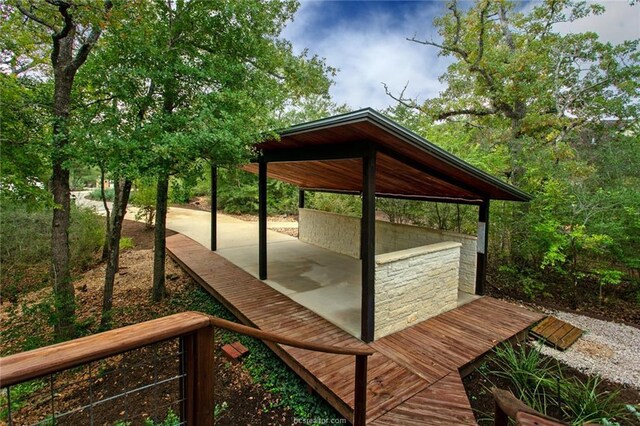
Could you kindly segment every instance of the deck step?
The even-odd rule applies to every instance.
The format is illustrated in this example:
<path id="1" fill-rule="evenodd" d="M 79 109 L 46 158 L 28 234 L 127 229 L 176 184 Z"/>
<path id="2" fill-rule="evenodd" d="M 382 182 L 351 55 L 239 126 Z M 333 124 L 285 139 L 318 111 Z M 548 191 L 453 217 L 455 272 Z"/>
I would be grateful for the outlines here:
<path id="1" fill-rule="evenodd" d="M 223 354 L 231 361 L 237 362 L 250 351 L 243 345 L 239 342 L 234 342 L 234 343 L 223 345 L 222 350 Z"/>
<path id="2" fill-rule="evenodd" d="M 576 342 L 579 337 L 583 334 L 583 330 L 576 327 L 553 316 L 548 316 L 531 330 L 532 334 L 542 340 L 547 344 L 560 350 L 564 351 Z"/>

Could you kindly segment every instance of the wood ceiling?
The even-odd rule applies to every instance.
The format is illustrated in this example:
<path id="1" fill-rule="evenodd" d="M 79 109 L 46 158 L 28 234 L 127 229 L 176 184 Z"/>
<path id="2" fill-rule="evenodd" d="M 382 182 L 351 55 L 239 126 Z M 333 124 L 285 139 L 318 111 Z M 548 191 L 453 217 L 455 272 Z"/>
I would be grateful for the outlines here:
<path id="1" fill-rule="evenodd" d="M 416 199 L 448 199 L 473 203 L 488 199 L 528 201 L 531 196 L 472 166 L 395 123 L 369 108 L 351 113 L 295 126 L 280 133 L 282 139 L 269 141 L 257 145 L 258 150 L 268 158 L 268 154 L 288 155 L 305 151 L 315 153 L 325 147 L 330 157 L 332 151 L 338 152 L 347 147 L 356 152 L 359 145 L 363 147 L 372 144 L 376 149 L 376 195 Z M 352 192 L 362 192 L 362 158 L 352 158 L 319 160 L 303 155 L 305 161 L 279 161 L 269 162 L 267 168 L 269 177 L 293 184 L 303 189 Z M 252 163 L 242 168 L 257 174 L 258 164 Z"/>

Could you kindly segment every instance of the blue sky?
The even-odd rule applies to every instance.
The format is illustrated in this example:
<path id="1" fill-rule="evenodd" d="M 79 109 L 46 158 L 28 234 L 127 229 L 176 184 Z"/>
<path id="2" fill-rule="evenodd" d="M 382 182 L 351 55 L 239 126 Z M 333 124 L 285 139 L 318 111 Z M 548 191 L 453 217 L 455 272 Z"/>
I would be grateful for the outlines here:
<path id="1" fill-rule="evenodd" d="M 385 93 L 382 83 L 386 83 L 394 93 L 399 93 L 408 82 L 406 94 L 420 100 L 436 96 L 443 87 L 437 78 L 447 69 L 450 59 L 437 56 L 437 49 L 410 42 L 405 39 L 414 35 L 422 39 L 438 37 L 432 25 L 433 18 L 446 12 L 446 2 L 438 0 L 424 1 L 370 1 L 302 0 L 294 20 L 284 29 L 283 36 L 292 42 L 296 50 L 309 49 L 310 53 L 326 58 L 329 65 L 340 68 L 331 92 L 335 102 L 348 104 L 352 108 L 371 107 L 382 110 L 393 102 Z M 626 39 L 640 38 L 640 5 L 630 6 L 627 0 L 599 1 L 607 10 L 605 14 L 557 26 L 559 32 L 596 31 L 604 41 L 619 42 Z M 532 3 L 523 3 L 523 9 Z"/>

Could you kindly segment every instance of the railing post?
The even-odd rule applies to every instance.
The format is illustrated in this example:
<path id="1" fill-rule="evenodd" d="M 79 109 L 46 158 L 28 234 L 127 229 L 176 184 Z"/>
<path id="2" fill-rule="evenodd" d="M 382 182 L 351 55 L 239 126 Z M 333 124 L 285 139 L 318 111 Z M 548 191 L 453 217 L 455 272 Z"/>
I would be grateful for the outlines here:
<path id="1" fill-rule="evenodd" d="M 185 364 L 184 369 L 185 375 L 185 397 L 183 417 L 187 425 L 213 425 L 214 421 L 214 329 L 211 325 L 183 337 L 183 347 Z"/>
<path id="2" fill-rule="evenodd" d="M 356 355 L 355 376 L 354 403 L 354 407 L 353 426 L 364 426 L 366 422 L 367 383 L 367 367 L 368 355 Z"/>
<path id="3" fill-rule="evenodd" d="M 503 411 L 500 405 L 496 399 L 495 404 L 495 408 L 494 425 L 497 426 L 508 426 L 509 422 L 509 418 L 507 414 Z"/>

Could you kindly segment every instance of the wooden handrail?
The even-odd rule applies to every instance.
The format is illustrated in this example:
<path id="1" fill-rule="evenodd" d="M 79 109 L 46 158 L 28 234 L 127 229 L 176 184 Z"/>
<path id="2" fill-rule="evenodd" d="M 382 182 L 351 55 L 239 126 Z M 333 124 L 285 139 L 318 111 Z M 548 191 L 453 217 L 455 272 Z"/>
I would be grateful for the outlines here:
<path id="1" fill-rule="evenodd" d="M 515 420 L 518 413 L 525 413 L 533 415 L 541 419 L 552 421 L 562 425 L 566 424 L 559 420 L 541 413 L 528 406 L 520 400 L 510 391 L 494 387 L 492 390 L 495 402 L 495 410 L 496 408 L 494 423 L 497 426 L 507 426 L 509 423 L 509 418 Z"/>
<path id="2" fill-rule="evenodd" d="M 45 376 L 52 373 L 72 368 L 91 362 L 143 347 L 154 343 L 188 334 L 210 326 L 209 316 L 195 312 L 185 312 L 116 329 L 69 341 L 0 358 L 0 387 L 4 387 Z"/>
<path id="3" fill-rule="evenodd" d="M 292 339 L 197 312 L 184 312 L 144 322 L 53 345 L 0 358 L 0 386 L 3 387 L 45 376 L 49 374 L 115 355 L 165 340 L 188 334 L 210 325 L 247 335 L 258 339 L 309 350 L 337 354 L 371 356 L 374 352 L 368 348 L 344 348 L 319 344 Z"/>
<path id="4" fill-rule="evenodd" d="M 335 346 L 320 344 L 293 339 L 277 335 L 277 334 L 261 330 L 215 317 L 210 317 L 211 324 L 214 326 L 250 336 L 262 340 L 307 350 L 335 354 L 359 356 L 369 356 L 374 354 L 375 352 L 367 346 L 366 348 L 344 348 Z"/>
<path id="5" fill-rule="evenodd" d="M 202 389 L 211 389 L 213 382 L 213 330 L 218 327 L 262 340 L 306 350 L 352 356 L 356 357 L 353 425 L 364 425 L 366 417 L 367 358 L 375 352 L 365 345 L 361 348 L 345 348 L 303 341 L 289 338 L 197 312 L 184 312 L 45 347 L 0 358 L 0 387 L 6 387 L 99 360 L 173 338 L 183 337 L 187 373 L 186 380 L 187 401 L 195 401 L 186 407 L 186 418 L 193 424 L 206 424 L 212 418 L 213 400 L 208 392 L 202 392 Z"/>

